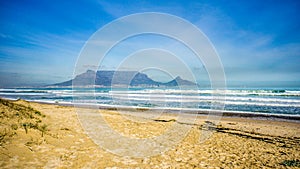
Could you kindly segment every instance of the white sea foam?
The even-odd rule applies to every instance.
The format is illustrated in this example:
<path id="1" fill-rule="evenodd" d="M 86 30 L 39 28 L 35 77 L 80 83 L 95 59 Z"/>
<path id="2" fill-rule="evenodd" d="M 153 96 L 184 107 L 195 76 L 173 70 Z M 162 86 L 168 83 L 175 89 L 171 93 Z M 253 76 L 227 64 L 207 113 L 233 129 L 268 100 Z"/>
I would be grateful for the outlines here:
<path id="1" fill-rule="evenodd" d="M 108 89 L 76 89 L 76 90 L 61 88 L 62 89 L 36 88 L 30 89 L 0 89 L 0 96 L 13 99 L 21 98 L 43 102 L 54 103 L 58 101 L 59 103 L 72 104 L 72 101 L 67 101 L 73 98 L 76 103 L 89 104 L 101 104 L 115 106 L 114 104 L 118 104 L 118 106 L 144 105 L 154 106 L 158 107 L 163 104 L 168 105 L 174 105 L 174 108 L 178 107 L 188 105 L 189 106 L 194 105 L 195 109 L 199 110 L 198 105 L 200 106 L 209 107 L 212 103 L 221 104 L 225 104 L 227 108 L 239 110 L 242 109 L 251 111 L 253 107 L 253 111 L 265 110 L 271 112 L 299 113 L 300 109 L 300 90 L 195 90 L 165 89 L 112 89 L 111 91 Z"/>
<path id="2" fill-rule="evenodd" d="M 263 98 L 249 97 L 244 97 L 226 96 L 222 97 L 212 96 L 201 96 L 195 95 L 197 96 L 187 95 L 172 95 L 152 94 L 124 94 L 117 94 L 113 93 L 115 94 L 103 94 L 101 95 L 106 96 L 110 95 L 113 98 L 122 97 L 127 98 L 125 97 L 135 98 L 133 97 L 140 98 L 149 98 L 154 99 L 169 98 L 173 98 L 191 100 L 201 100 L 224 99 L 234 101 L 249 101 L 254 102 L 252 101 L 263 102 L 276 102 L 295 103 L 300 103 L 300 99 L 289 99 L 269 98 Z"/>
<path id="3" fill-rule="evenodd" d="M 183 95 L 190 94 L 205 94 L 224 95 L 248 95 L 277 96 L 286 96 L 284 95 L 291 96 L 300 96 L 300 91 L 282 91 L 282 92 L 279 90 L 189 90 L 169 89 L 165 89 L 167 90 L 159 89 L 144 89 L 146 90 L 141 90 L 129 91 L 131 90 L 125 91 L 115 91 L 113 90 L 108 93 L 112 93 L 115 94 L 119 93 L 136 94 L 162 94 L 160 93 L 167 94 L 185 94 Z"/>
<path id="4" fill-rule="evenodd" d="M 8 96 L 6 95 L 16 96 L 20 95 L 24 96 L 28 96 L 43 95 L 47 95 L 47 93 L 6 93 L 0 92 L 0 96 Z"/>
<path id="5" fill-rule="evenodd" d="M 160 98 L 153 99 L 149 98 L 145 98 L 131 97 L 115 97 L 115 99 L 118 99 L 132 101 L 134 100 L 137 101 L 154 102 L 152 103 L 159 102 L 169 102 L 188 103 L 192 103 L 192 102 L 201 104 L 202 102 L 207 103 L 213 103 L 231 105 L 241 105 L 248 106 L 246 105 L 264 106 L 269 106 L 286 107 L 300 107 L 300 104 L 296 104 L 278 103 L 260 102 L 250 102 L 232 101 L 227 101 L 229 100 L 224 101 L 216 99 L 212 100 L 207 99 L 209 100 L 190 99 L 170 99 L 164 98 L 166 99 Z"/>

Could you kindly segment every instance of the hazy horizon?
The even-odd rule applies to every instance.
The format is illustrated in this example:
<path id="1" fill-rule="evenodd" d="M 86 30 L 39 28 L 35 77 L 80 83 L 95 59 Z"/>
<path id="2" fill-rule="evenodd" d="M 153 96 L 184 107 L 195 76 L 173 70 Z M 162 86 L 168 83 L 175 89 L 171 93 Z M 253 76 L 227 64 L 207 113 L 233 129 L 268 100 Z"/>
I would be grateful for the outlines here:
<path id="1" fill-rule="evenodd" d="M 235 88 L 235 89 L 239 89 L 243 88 L 247 89 L 255 88 L 270 89 L 274 88 L 275 90 L 276 88 L 283 89 L 291 89 L 289 88 L 295 89 L 299 89 L 300 87 L 300 81 L 282 81 L 278 80 L 276 81 L 226 81 L 228 89 Z M 51 83 L 40 83 L 36 82 L 36 83 L 32 82 L 28 83 L 23 83 L 19 81 L 15 81 L 15 83 L 10 83 L 6 85 L 3 81 L 0 87 L 1 88 L 15 88 L 22 87 L 20 88 L 27 87 L 44 87 L 50 85 L 67 81 L 73 79 L 71 78 L 66 78 L 65 80 L 53 82 Z M 208 80 L 198 80 L 197 82 L 199 86 L 200 90 L 202 88 L 210 88 L 211 82 Z M 158 82 L 164 82 L 162 83 L 168 82 L 176 78 L 177 77 L 172 78 L 168 77 L 169 79 L 156 78 L 156 76 L 153 77 L 146 72 L 141 72 L 144 73 L 153 80 L 157 81 Z M 2 75 L 1 79 L 4 79 L 4 82 L 8 79 L 12 77 L 13 76 L 3 77 Z M 185 77 L 180 76 L 182 79 L 187 80 Z M 106 71 L 116 71 L 111 69 L 109 70 L 103 70 Z"/>

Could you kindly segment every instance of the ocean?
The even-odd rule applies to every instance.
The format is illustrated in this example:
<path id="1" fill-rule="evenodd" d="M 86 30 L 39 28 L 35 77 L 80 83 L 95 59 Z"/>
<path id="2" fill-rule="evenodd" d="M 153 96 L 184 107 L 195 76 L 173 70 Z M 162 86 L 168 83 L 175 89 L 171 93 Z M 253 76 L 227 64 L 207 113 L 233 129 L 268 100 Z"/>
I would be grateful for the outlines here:
<path id="1" fill-rule="evenodd" d="M 197 90 L 170 88 L 108 88 L 78 88 L 74 89 L 70 88 L 12 88 L 10 89 L 0 89 L 0 97 L 10 99 L 22 99 L 32 101 L 50 103 L 71 104 L 78 103 L 96 105 L 102 107 L 126 107 L 149 108 L 153 108 L 191 110 L 210 110 L 212 107 L 212 103 L 218 102 L 214 97 L 220 97 L 225 98 L 224 102 L 224 111 L 274 114 L 295 115 L 300 115 L 300 89 L 228 89 L 225 91 L 217 91 L 209 89 L 201 89 Z"/>

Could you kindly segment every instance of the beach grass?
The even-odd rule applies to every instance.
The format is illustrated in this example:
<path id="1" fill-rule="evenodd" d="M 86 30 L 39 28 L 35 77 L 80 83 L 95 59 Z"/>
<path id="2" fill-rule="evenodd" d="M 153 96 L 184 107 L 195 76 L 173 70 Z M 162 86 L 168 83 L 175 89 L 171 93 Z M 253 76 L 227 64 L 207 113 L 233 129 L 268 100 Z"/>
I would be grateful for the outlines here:
<path id="1" fill-rule="evenodd" d="M 23 128 L 26 134 L 31 130 L 36 130 L 41 132 L 42 137 L 47 130 L 47 124 L 42 123 L 42 119 L 46 116 L 39 111 L 32 108 L 33 107 L 26 106 L 9 101 L 8 100 L 0 99 L 1 112 L 0 117 L 1 121 L 0 138 L 0 145 L 4 145 L 6 141 L 10 139 L 15 135 L 17 134 L 16 130 Z"/>

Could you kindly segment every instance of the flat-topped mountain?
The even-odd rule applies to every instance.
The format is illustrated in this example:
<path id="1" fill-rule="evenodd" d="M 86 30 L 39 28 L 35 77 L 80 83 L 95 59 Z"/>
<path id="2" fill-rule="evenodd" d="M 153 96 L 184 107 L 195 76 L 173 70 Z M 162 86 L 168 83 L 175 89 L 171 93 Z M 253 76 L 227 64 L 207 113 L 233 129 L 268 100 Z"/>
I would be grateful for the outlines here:
<path id="1" fill-rule="evenodd" d="M 189 85 L 197 85 L 191 81 L 185 80 L 180 77 L 179 76 L 172 80 L 166 83 L 159 82 L 155 81 L 150 78 L 146 74 L 135 71 L 97 71 L 97 72 L 90 70 L 86 71 L 86 72 L 76 76 L 75 78 L 64 82 L 51 85 L 52 86 L 86 86 L 90 85 L 107 86 L 125 86 L 123 85 L 130 86 L 168 86 Z"/>

